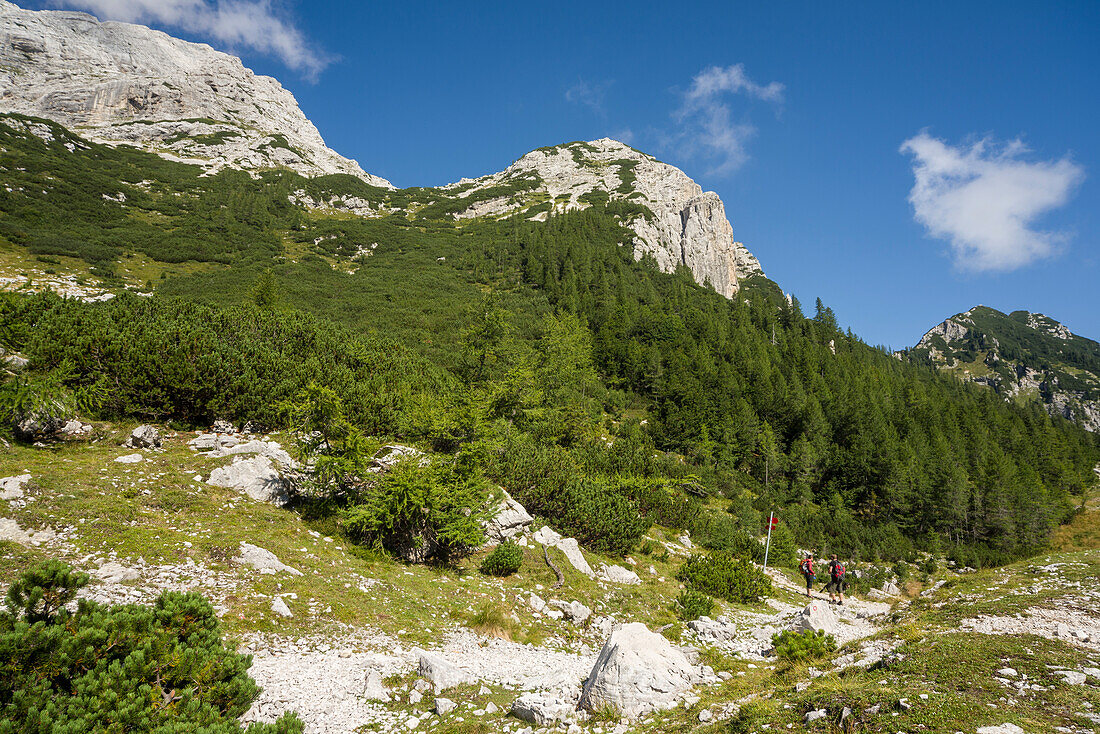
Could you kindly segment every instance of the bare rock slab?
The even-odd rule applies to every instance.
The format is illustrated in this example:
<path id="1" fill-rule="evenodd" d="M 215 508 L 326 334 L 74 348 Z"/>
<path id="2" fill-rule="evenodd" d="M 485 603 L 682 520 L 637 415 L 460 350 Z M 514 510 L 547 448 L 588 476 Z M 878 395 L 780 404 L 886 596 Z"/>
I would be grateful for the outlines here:
<path id="1" fill-rule="evenodd" d="M 438 655 L 416 648 L 412 651 L 418 657 L 419 674 L 430 682 L 435 692 L 439 693 L 462 684 L 477 682 L 476 678 L 448 662 Z"/>

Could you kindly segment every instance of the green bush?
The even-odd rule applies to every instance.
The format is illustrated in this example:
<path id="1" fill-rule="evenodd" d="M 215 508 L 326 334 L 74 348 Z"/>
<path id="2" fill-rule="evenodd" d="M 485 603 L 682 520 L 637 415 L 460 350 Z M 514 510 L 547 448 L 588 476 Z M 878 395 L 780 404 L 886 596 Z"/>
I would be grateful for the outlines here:
<path id="1" fill-rule="evenodd" d="M 484 542 L 482 523 L 488 516 L 488 485 L 477 470 L 467 464 L 461 456 L 450 460 L 437 460 L 422 468 L 417 460 L 405 460 L 387 472 L 374 485 L 361 492 L 361 499 L 341 512 L 344 530 L 353 541 L 368 545 L 380 544 L 390 552 L 410 560 L 436 559 L 446 563 L 467 555 Z"/>
<path id="2" fill-rule="evenodd" d="M 523 560 L 523 553 L 520 547 L 508 539 L 496 547 L 481 563 L 479 569 L 482 574 L 503 577 L 516 573 L 521 567 Z"/>
<path id="3" fill-rule="evenodd" d="M 676 602 L 676 610 L 679 617 L 686 621 L 694 620 L 704 616 L 711 616 L 716 606 L 716 602 L 707 594 L 689 589 L 685 589 L 678 596 Z"/>
<path id="4" fill-rule="evenodd" d="M 554 518 L 556 528 L 575 537 L 588 549 L 621 557 L 632 551 L 652 523 L 650 517 L 642 514 L 637 504 L 614 483 L 582 478 L 571 481 L 562 491 L 547 499 L 544 505 L 537 507 L 535 511 L 545 516 Z"/>
<path id="5" fill-rule="evenodd" d="M 691 589 L 734 603 L 749 603 L 758 601 L 769 593 L 772 587 L 771 580 L 748 561 L 740 560 L 725 552 L 717 552 L 708 556 L 692 555 L 677 573 L 677 578 L 682 581 Z"/>
<path id="6" fill-rule="evenodd" d="M 772 639 L 777 657 L 784 661 L 795 662 L 821 658 L 836 650 L 838 646 L 833 636 L 826 633 L 822 630 L 808 630 L 800 633 L 791 631 L 787 631 L 774 635 Z"/>
<path id="7" fill-rule="evenodd" d="M 237 654 L 222 644 L 218 620 L 210 603 L 196 593 L 163 592 L 153 606 L 131 605 L 107 606 L 81 599 L 74 613 L 65 608 L 88 581 L 88 575 L 75 572 L 56 560 L 30 567 L 12 584 L 7 597 L 7 611 L 0 614 L 0 734 L 48 732 L 66 734 L 95 731 L 123 731 L 192 734 L 229 734 L 243 731 L 237 719 L 248 709 L 260 690 L 247 674 L 252 657 Z M 248 734 L 301 734 L 304 725 L 294 714 L 286 714 L 274 724 L 250 724 Z"/>
<path id="8" fill-rule="evenodd" d="M 922 572 L 927 575 L 931 575 L 936 573 L 938 569 L 938 565 L 935 557 L 929 556 L 926 560 L 921 563 L 920 567 Z"/>

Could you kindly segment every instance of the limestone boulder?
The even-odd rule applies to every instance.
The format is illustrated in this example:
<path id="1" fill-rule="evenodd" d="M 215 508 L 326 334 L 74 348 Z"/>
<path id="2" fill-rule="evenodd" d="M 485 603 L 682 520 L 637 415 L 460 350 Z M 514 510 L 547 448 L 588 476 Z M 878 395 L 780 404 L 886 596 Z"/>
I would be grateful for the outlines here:
<path id="1" fill-rule="evenodd" d="M 579 706 L 591 713 L 611 707 L 627 718 L 635 718 L 655 710 L 667 709 L 676 705 L 690 690 L 695 679 L 694 672 L 684 653 L 659 634 L 652 632 L 643 623 L 629 623 L 613 632 L 605 644 L 583 688 Z"/>
<path id="2" fill-rule="evenodd" d="M 542 727 L 548 727 L 572 717 L 576 711 L 576 704 L 559 694 L 544 692 L 534 692 L 522 695 L 512 704 L 511 713 L 521 720 Z"/>
<path id="3" fill-rule="evenodd" d="M 32 477 L 29 473 L 0 479 L 0 500 L 12 500 L 24 497 L 24 486 L 31 481 Z"/>
<path id="4" fill-rule="evenodd" d="M 569 602 L 558 600 L 551 600 L 548 605 L 562 611 L 565 618 L 577 624 L 582 624 L 591 616 L 592 610 L 581 602 L 574 600 Z"/>
<path id="5" fill-rule="evenodd" d="M 284 572 L 294 576 L 302 576 L 302 572 L 281 562 L 275 554 L 263 548 L 241 541 L 238 555 L 232 559 L 234 563 L 249 566 L 257 570 L 262 574 L 272 574 Z"/>
<path id="6" fill-rule="evenodd" d="M 600 577 L 612 583 L 628 585 L 637 585 L 642 582 L 635 572 L 622 566 L 604 564 L 601 569 Z"/>
<path id="7" fill-rule="evenodd" d="M 257 500 L 282 505 L 288 501 L 293 485 L 291 481 L 283 476 L 269 457 L 261 455 L 250 458 L 237 457 L 232 464 L 214 469 L 207 481 L 209 485 L 235 489 Z"/>
<path id="8" fill-rule="evenodd" d="M 422 650 L 414 647 L 413 653 L 417 656 L 419 674 L 430 682 L 435 692 L 439 693 L 462 684 L 477 682 L 477 678 L 448 662 L 439 655 Z"/>
<path id="9" fill-rule="evenodd" d="M 840 622 L 829 603 L 820 600 L 816 600 L 809 603 L 796 617 L 792 626 L 797 631 L 811 631 L 822 630 L 829 634 L 835 634 Z"/>
<path id="10" fill-rule="evenodd" d="M 494 514 L 485 524 L 484 528 L 486 536 L 490 541 L 499 543 L 521 534 L 531 525 L 533 518 L 507 491 L 500 489 L 501 497 Z"/>
<path id="11" fill-rule="evenodd" d="M 385 702 L 389 702 L 391 698 L 384 685 L 381 673 L 377 670 L 371 668 L 366 674 L 364 678 L 363 697 L 368 700 Z"/>
<path id="12" fill-rule="evenodd" d="M 377 469 L 388 470 L 392 468 L 398 463 L 405 460 L 419 460 L 418 465 L 422 467 L 427 466 L 431 460 L 421 451 L 413 447 L 398 445 L 390 445 L 383 447 L 376 452 L 372 459 L 372 463 Z"/>
<path id="13" fill-rule="evenodd" d="M 147 424 L 139 426 L 133 430 L 127 439 L 122 445 L 129 448 L 145 449 L 150 448 L 160 448 L 162 445 L 162 438 L 158 428 Z"/>

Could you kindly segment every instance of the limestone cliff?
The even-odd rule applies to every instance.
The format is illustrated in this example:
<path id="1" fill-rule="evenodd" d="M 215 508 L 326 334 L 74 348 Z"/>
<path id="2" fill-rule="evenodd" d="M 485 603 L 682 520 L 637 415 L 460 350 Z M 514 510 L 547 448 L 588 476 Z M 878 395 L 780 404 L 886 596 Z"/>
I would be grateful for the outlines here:
<path id="1" fill-rule="evenodd" d="M 636 233 L 634 254 L 637 260 L 650 255 L 662 271 L 671 272 L 681 264 L 689 268 L 698 283 L 708 284 L 728 298 L 738 291 L 739 282 L 750 275 L 764 274 L 759 263 L 743 244 L 735 240 L 721 200 L 715 192 L 705 192 L 684 172 L 617 141 L 605 138 L 533 150 L 503 171 L 474 180 L 467 179 L 443 188 L 443 192 L 470 199 L 471 205 L 455 217 L 506 215 L 525 209 L 533 219 L 545 219 L 550 211 L 561 212 L 585 208 L 601 201 L 618 201 L 624 203 L 624 222 Z M 486 199 L 486 193 L 498 194 Z"/>
<path id="2" fill-rule="evenodd" d="M 22 113 L 54 120 L 98 142 L 134 144 L 172 158 L 201 164 L 212 171 L 225 166 L 248 169 L 284 166 L 305 174 L 349 173 L 378 186 L 391 187 L 386 180 L 365 173 L 355 161 L 342 157 L 327 147 L 316 128 L 299 108 L 294 96 L 271 77 L 256 75 L 237 59 L 203 44 L 190 43 L 140 25 L 100 21 L 85 13 L 65 11 L 30 11 L 0 0 L 0 111 Z"/>

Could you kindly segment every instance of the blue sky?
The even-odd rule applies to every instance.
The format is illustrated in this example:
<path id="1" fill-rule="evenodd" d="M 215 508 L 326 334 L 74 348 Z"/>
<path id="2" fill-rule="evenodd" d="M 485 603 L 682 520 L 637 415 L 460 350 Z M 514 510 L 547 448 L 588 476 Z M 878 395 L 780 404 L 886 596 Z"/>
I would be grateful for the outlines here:
<path id="1" fill-rule="evenodd" d="M 237 53 L 257 72 L 274 75 L 293 91 L 330 146 L 399 186 L 442 184 L 499 170 L 532 148 L 572 140 L 614 136 L 677 166 L 723 198 L 736 236 L 758 256 L 767 274 L 811 310 L 817 296 L 833 307 L 841 321 L 870 343 L 907 347 L 936 322 L 979 303 L 1007 311 L 1023 308 L 1061 319 L 1075 332 L 1100 340 L 1100 42 L 1100 2 L 886 2 L 514 3 L 360 3 L 290 0 L 57 0 L 51 3 L 142 22 Z"/>

